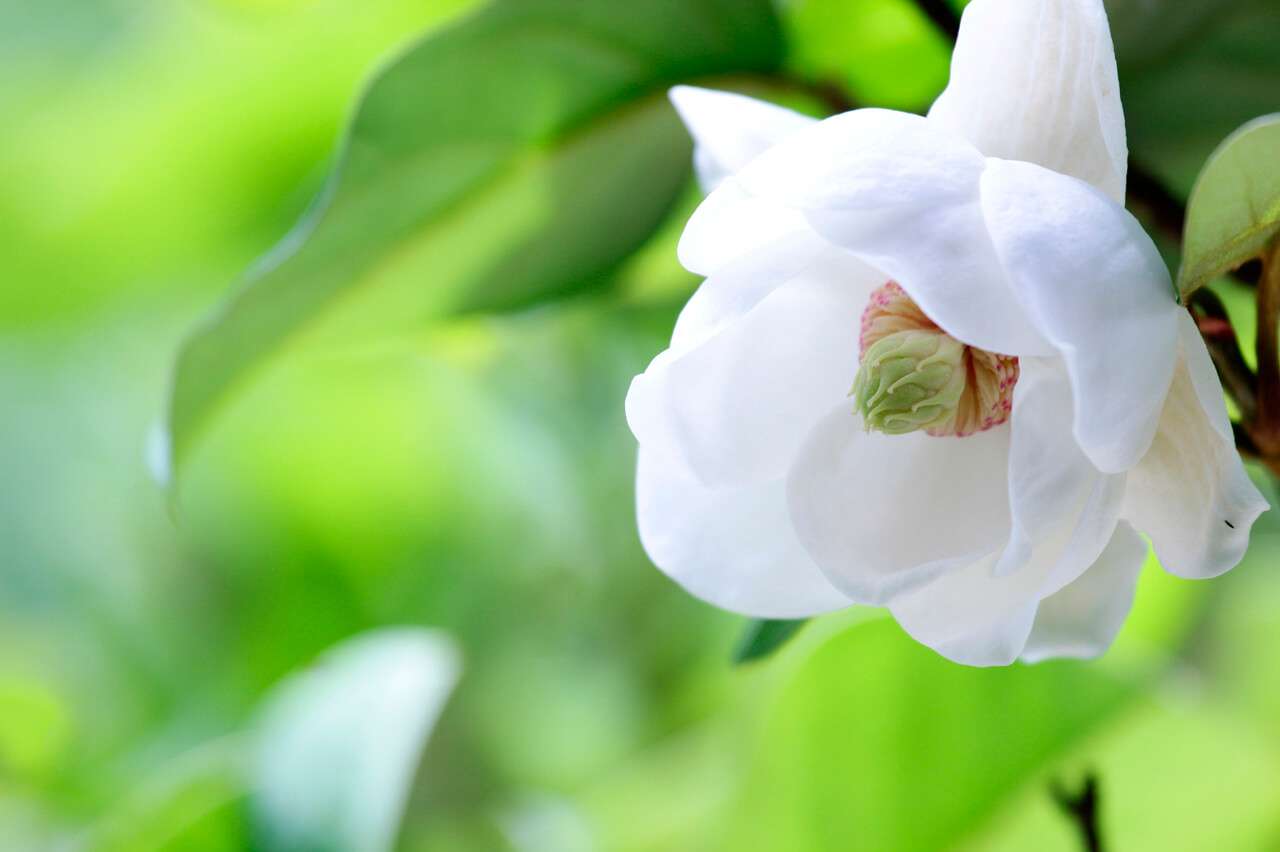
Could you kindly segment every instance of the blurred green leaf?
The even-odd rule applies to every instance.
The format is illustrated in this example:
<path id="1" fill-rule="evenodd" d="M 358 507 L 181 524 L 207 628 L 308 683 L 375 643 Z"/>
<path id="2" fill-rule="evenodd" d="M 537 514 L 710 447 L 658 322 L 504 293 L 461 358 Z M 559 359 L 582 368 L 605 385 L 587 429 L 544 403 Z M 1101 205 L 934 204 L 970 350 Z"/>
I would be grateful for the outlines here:
<path id="1" fill-rule="evenodd" d="M 1106 0 L 1106 8 L 1115 47 L 1120 64 L 1132 67 L 1150 66 L 1167 60 L 1209 34 L 1217 22 L 1250 6 L 1259 6 L 1268 0 Z"/>
<path id="2" fill-rule="evenodd" d="M 242 842 L 244 835 L 243 802 L 245 791 L 241 743 L 237 739 L 225 738 L 206 743 L 181 754 L 125 794 L 88 832 L 84 848 L 93 852 L 203 852 L 210 850 L 234 848 Z"/>
<path id="3" fill-rule="evenodd" d="M 964 836 L 1027 779 L 1124 704 L 1130 693 L 1124 687 L 1073 661 L 982 670 L 955 665 L 909 639 L 896 625 L 887 620 L 866 623 L 835 636 L 805 661 L 788 684 L 766 729 L 759 757 L 733 813 L 729 850 L 823 849 L 936 850 Z"/>
<path id="4" fill-rule="evenodd" d="M 1258 256 L 1280 229 L 1280 113 L 1253 120 L 1228 137 L 1210 157 L 1198 179 L 1189 200 L 1183 240 L 1183 255 L 1179 275 L 1179 291 L 1183 298 L 1224 273 Z"/>
<path id="5" fill-rule="evenodd" d="M 783 17 L 789 45 L 788 65 L 800 76 L 817 85 L 836 83 L 844 87 L 860 102 L 870 105 L 921 111 L 937 96 L 947 82 L 951 43 L 910 0 L 798 0 L 787 5 Z"/>
<path id="6" fill-rule="evenodd" d="M 663 98 L 663 88 L 686 78 L 739 71 L 768 71 L 778 63 L 781 45 L 767 0 L 659 0 L 627 6 L 580 0 L 501 0 L 479 14 L 424 41 L 383 71 L 362 98 L 331 180 L 303 222 L 252 271 L 243 289 L 188 339 L 178 358 L 170 408 L 172 459 L 180 464 L 205 426 L 251 371 L 268 361 L 286 342 L 402 329 L 456 311 L 515 307 L 598 284 L 657 227 L 685 180 L 690 143 Z"/>
<path id="7" fill-rule="evenodd" d="M 748 625 L 733 655 L 733 661 L 738 664 L 752 662 L 771 655 L 794 636 L 808 619 L 788 620 L 762 619 L 753 619 Z"/>
<path id="8" fill-rule="evenodd" d="M 1168 21 L 1181 20 L 1186 7 L 1191 22 L 1177 25 L 1187 34 L 1150 61 L 1130 61 L 1117 33 L 1121 85 L 1131 154 L 1136 161 L 1161 178 L 1176 194 L 1186 198 L 1207 158 L 1229 133 L 1255 117 L 1280 110 L 1280 5 L 1268 0 L 1237 0 L 1233 2 L 1184 4 L 1167 0 L 1149 5 L 1144 0 L 1130 0 L 1135 6 L 1150 6 L 1149 14 L 1138 15 L 1130 43 L 1160 42 Z"/>
<path id="9" fill-rule="evenodd" d="M 1128 852 L 1196 852 L 1208 849 L 1259 852 L 1275 849 L 1280 830 L 1280 816 L 1274 804 L 1280 793 L 1280 771 L 1274 741 L 1249 720 L 1209 701 L 1188 700 L 1190 696 L 1168 689 L 1155 700 L 1148 696 L 1134 702 L 1077 747 L 1072 747 L 1063 762 L 1072 769 L 1065 772 L 1069 783 L 1085 769 L 1099 777 L 1100 827 L 1104 849 Z M 1079 852 L 1083 848 L 1077 831 L 1051 800 L 1046 779 L 1036 778 L 965 842 L 953 852 Z"/>
<path id="10" fill-rule="evenodd" d="M 251 805 L 262 849 L 278 852 L 389 852 L 393 847 L 414 774 L 430 732 L 456 682 L 460 665 L 454 644 L 437 632 L 416 628 L 389 628 L 357 635 L 325 653 L 313 668 L 287 678 L 267 699 L 257 725 L 252 770 Z"/>

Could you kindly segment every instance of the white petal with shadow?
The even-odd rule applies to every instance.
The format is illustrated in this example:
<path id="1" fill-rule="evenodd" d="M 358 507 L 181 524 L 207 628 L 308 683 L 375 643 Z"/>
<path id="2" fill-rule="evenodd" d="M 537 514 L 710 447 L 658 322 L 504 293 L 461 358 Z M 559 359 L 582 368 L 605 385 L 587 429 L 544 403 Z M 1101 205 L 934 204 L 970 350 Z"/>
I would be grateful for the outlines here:
<path id="1" fill-rule="evenodd" d="M 872 289 L 884 281 L 879 273 L 846 258 L 838 263 L 821 265 L 789 280 L 740 318 L 689 350 L 669 349 L 654 360 L 644 374 L 634 378 L 626 403 L 628 421 L 641 446 L 707 486 L 745 485 L 782 478 L 807 432 L 827 410 L 846 398 L 859 366 L 858 333 L 862 312 Z"/>
<path id="2" fill-rule="evenodd" d="M 1009 448 L 1009 431 L 1006 425 L 963 438 L 933 437 L 922 431 L 901 435 L 866 432 L 850 400 L 831 408 L 806 439 L 787 479 L 789 513 L 802 543 L 833 584 L 858 603 L 879 605 L 933 580 L 948 569 L 999 549 L 1008 538 L 1009 518 L 1005 473 Z"/>
<path id="3" fill-rule="evenodd" d="M 1131 214 L 1090 185 L 1031 164 L 993 160 L 982 177 L 982 206 L 990 235 L 1016 297 L 1040 332 L 1059 349 L 1071 380 L 1075 402 L 1073 428 L 1076 440 L 1097 468 L 1108 473 L 1122 472 L 1137 463 L 1150 445 L 1172 375 L 1177 343 L 1177 308 L 1168 271 L 1154 245 Z"/>
<path id="4" fill-rule="evenodd" d="M 1123 204 L 1127 164 L 1127 145 L 1114 50 L 1102 0 L 974 0 L 966 9 L 952 58 L 950 83 L 929 111 L 929 117 L 964 137 L 988 156 L 1031 162 L 1086 181 Z"/>
<path id="5" fill-rule="evenodd" d="M 1042 600 L 1036 610 L 1034 623 L 1020 658 L 1028 663 L 1059 657 L 1093 658 L 1105 652 L 1114 641 L 1132 607 L 1137 581 L 1149 550 L 1147 543 L 1129 524 L 1122 521 L 1117 526 L 1109 543 L 1097 560 L 1077 579 Z"/>
<path id="6" fill-rule="evenodd" d="M 816 122 L 814 118 L 802 115 L 791 110 L 739 94 L 687 86 L 677 86 L 670 90 L 669 96 L 677 111 L 696 143 L 695 160 L 701 185 L 706 193 L 715 189 L 724 178 L 735 173 L 768 148 L 790 135 Z"/>
<path id="7" fill-rule="evenodd" d="M 1140 531 L 1149 536 L 1162 566 L 1168 573 L 1187 578 L 1205 578 L 1219 575 L 1238 564 L 1247 550 L 1250 527 L 1268 505 L 1250 479 L 1236 449 L 1217 374 L 1191 316 L 1179 311 L 1180 344 L 1172 386 L 1160 414 L 1159 426 L 1149 452 L 1130 473 L 1124 516 Z"/>
<path id="8" fill-rule="evenodd" d="M 697 597 L 731 611 L 764 618 L 801 618 L 841 608 L 852 603 L 828 582 L 799 543 L 788 518 L 782 481 L 769 482 L 745 488 L 713 489 L 678 478 L 642 448 L 637 467 L 637 509 L 641 541 L 653 562 L 665 573 Z"/>

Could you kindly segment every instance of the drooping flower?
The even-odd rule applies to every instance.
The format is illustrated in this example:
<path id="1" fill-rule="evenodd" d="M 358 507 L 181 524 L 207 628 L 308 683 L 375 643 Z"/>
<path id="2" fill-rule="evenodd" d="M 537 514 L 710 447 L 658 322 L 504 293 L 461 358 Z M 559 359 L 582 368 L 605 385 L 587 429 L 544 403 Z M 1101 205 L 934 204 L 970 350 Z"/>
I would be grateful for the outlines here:
<path id="1" fill-rule="evenodd" d="M 925 118 L 873 108 L 818 121 L 738 95 L 680 87 L 671 96 L 697 143 L 696 165 L 708 196 L 686 226 L 678 251 L 683 265 L 707 278 L 679 316 L 670 345 L 631 386 L 626 413 L 640 444 L 637 498 L 640 537 L 654 562 L 689 591 L 721 607 L 759 617 L 800 618 L 858 603 L 888 607 L 909 634 L 955 661 L 977 665 L 1099 654 L 1110 645 L 1129 611 L 1149 540 L 1165 571 L 1186 578 L 1214 577 L 1239 563 L 1252 523 L 1267 506 L 1240 463 L 1213 366 L 1153 244 L 1123 205 L 1127 153 L 1114 54 L 1101 0 L 973 0 L 964 14 L 948 87 Z"/>

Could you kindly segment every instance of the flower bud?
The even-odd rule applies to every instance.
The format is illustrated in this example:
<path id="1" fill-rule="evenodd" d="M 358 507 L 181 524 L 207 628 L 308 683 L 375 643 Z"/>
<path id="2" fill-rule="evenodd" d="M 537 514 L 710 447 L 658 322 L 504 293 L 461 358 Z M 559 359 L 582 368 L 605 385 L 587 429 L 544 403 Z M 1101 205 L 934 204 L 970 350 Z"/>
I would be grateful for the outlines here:
<path id="1" fill-rule="evenodd" d="M 874 429 L 889 434 L 901 434 L 944 426 L 953 420 L 965 390 L 967 374 L 964 345 L 939 330 L 912 329 L 889 334 L 872 344 L 865 352 L 851 393 L 868 431 Z"/>

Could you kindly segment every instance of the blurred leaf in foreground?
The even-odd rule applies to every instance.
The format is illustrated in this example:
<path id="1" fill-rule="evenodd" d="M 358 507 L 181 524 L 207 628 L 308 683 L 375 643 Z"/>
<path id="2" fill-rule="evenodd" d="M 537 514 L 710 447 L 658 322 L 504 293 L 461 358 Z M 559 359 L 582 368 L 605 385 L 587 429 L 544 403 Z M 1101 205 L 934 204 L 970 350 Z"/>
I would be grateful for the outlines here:
<path id="1" fill-rule="evenodd" d="M 890 621 L 867 622 L 838 634 L 805 660 L 788 684 L 765 731 L 759 758 L 731 817 L 733 828 L 726 850 L 823 849 L 938 850 L 962 838 L 1071 743 L 1087 734 L 1127 702 L 1129 690 L 1075 661 L 979 670 L 957 666 L 911 641 Z"/>
<path id="2" fill-rule="evenodd" d="M 733 661 L 738 664 L 756 661 L 771 655 L 793 637 L 808 619 L 787 620 L 769 619 L 753 619 L 749 623 L 733 655 Z"/>
<path id="3" fill-rule="evenodd" d="M 422 42 L 384 70 L 364 94 L 329 182 L 309 214 L 250 274 L 245 287 L 188 338 L 178 358 L 169 413 L 173 463 L 179 466 L 213 416 L 251 372 L 275 355 L 286 342 L 383 334 L 459 310 L 512 308 L 597 285 L 657 227 L 684 183 L 691 145 L 662 94 L 667 85 L 693 77 L 742 71 L 769 71 L 781 60 L 777 29 L 768 0 L 658 0 L 625 6 L 580 0 L 501 0 L 478 14 Z"/>
<path id="4" fill-rule="evenodd" d="M 1210 157 L 1198 179 L 1189 201 L 1183 243 L 1183 256 L 1178 278 L 1180 294 L 1185 297 L 1217 277 L 1260 255 L 1266 245 L 1280 230 L 1280 117 L 1279 113 L 1252 120 L 1227 138 Z"/>
<path id="5" fill-rule="evenodd" d="M 393 848 L 415 771 L 430 732 L 458 678 L 460 662 L 454 644 L 436 631 L 417 628 L 392 628 L 361 634 L 326 652 L 313 668 L 287 678 L 267 699 L 255 732 L 251 803 L 261 849 L 279 852 L 388 852 Z"/>

